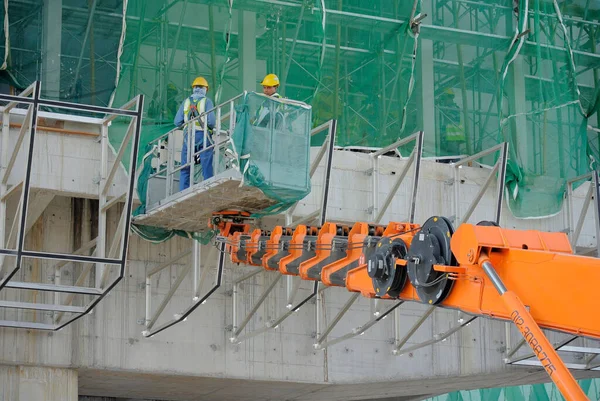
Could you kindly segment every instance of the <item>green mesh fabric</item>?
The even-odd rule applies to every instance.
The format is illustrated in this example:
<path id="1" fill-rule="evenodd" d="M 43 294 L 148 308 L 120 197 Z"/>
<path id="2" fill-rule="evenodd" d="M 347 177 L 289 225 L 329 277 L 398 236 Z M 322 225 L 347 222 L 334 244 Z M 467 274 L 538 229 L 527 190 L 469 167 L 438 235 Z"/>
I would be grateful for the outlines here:
<path id="1" fill-rule="evenodd" d="M 600 57 L 597 51 L 600 10 L 598 1 L 534 0 L 503 1 L 431 0 L 213 0 L 207 1 L 127 0 L 62 0 L 61 25 L 49 26 L 43 0 L 11 1 L 2 15 L 9 28 L 0 37 L 0 54 L 7 67 L 0 71 L 0 80 L 22 88 L 37 78 L 43 81 L 43 96 L 104 105 L 120 105 L 139 93 L 146 95 L 142 149 L 155 137 L 172 128 L 171 121 L 177 106 L 190 94 L 190 83 L 197 74 L 206 77 L 211 87 L 208 95 L 218 104 L 246 90 L 260 90 L 259 82 L 266 73 L 276 73 L 282 81 L 279 94 L 313 105 L 312 126 L 338 118 L 338 146 L 382 147 L 419 130 L 425 130 L 424 156 L 441 158 L 476 153 L 508 140 L 511 160 L 507 176 L 508 203 L 514 215 L 521 218 L 555 215 L 561 208 L 566 180 L 597 167 L 600 148 L 597 86 Z M 126 122 L 115 121 L 109 133 L 114 149 L 121 143 Z M 45 53 L 46 34 L 60 39 L 60 49 Z M 255 81 L 249 83 L 241 78 L 245 64 L 252 64 Z M 241 21 L 252 28 L 253 41 L 244 36 Z M 312 145 L 320 145 L 326 133 L 312 137 Z M 483 160 L 493 164 L 494 155 Z M 243 62 L 250 53 L 250 63 Z"/>
<path id="2" fill-rule="evenodd" d="M 6 66 L 0 65 L 0 82 L 8 83 L 22 90 L 35 80 L 42 80 L 41 97 L 96 105 L 107 106 L 114 91 L 120 40 L 124 25 L 124 0 L 63 0 L 59 2 L 49 2 L 51 8 L 46 11 L 43 0 L 12 1 L 8 2 L 8 14 L 3 1 L 0 7 L 2 13 L 0 43 L 0 57 Z"/>
<path id="3" fill-rule="evenodd" d="M 462 400 L 467 401 L 475 400 L 480 401 L 563 401 L 565 400 L 556 386 L 552 383 L 541 384 L 485 389 L 459 391 L 426 399 L 423 401 L 458 401 Z M 600 379 L 588 379 L 584 380 L 579 380 L 578 383 L 590 401 L 600 401 Z"/>
<path id="4" fill-rule="evenodd" d="M 249 93 L 237 110 L 237 120 L 232 140 L 237 157 L 240 171 L 243 175 L 243 183 L 260 189 L 264 194 L 278 203 L 264 213 L 278 213 L 287 209 L 310 193 L 310 135 L 311 113 L 310 107 L 283 99 L 273 99 L 261 94 Z"/>

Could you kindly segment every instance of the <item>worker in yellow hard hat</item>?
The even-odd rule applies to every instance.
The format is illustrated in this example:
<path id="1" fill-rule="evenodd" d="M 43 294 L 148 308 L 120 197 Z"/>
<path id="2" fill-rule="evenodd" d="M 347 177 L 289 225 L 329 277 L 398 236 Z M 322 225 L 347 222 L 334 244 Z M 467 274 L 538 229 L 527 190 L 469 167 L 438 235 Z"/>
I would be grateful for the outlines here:
<path id="1" fill-rule="evenodd" d="M 264 77 L 261 83 L 263 87 L 263 93 L 268 96 L 272 96 L 276 98 L 282 98 L 277 92 L 280 85 L 279 77 L 275 74 L 269 74 Z"/>
<path id="2" fill-rule="evenodd" d="M 205 112 L 214 108 L 213 101 L 206 96 L 209 86 L 205 78 L 199 76 L 192 82 L 192 95 L 185 100 L 181 105 L 174 120 L 174 124 L 179 127 L 185 124 L 184 131 L 184 140 L 181 155 L 181 164 L 184 165 L 188 163 L 188 133 L 193 129 L 195 133 L 194 138 L 192 156 L 190 160 L 199 161 L 202 169 L 202 174 L 204 181 L 214 175 L 213 166 L 213 147 L 198 154 L 196 154 L 204 148 L 205 136 L 211 133 L 204 133 L 204 122 L 206 118 L 206 124 L 209 130 L 214 128 L 216 121 L 215 116 L 212 110 L 205 116 Z M 180 190 L 183 190 L 190 186 L 190 169 L 189 166 L 182 168 L 180 175 Z M 207 148 L 210 144 L 209 137 L 206 138 Z M 195 119 L 192 125 L 189 121 Z"/>
<path id="3" fill-rule="evenodd" d="M 441 145 L 443 154 L 449 156 L 458 156 L 464 154 L 464 146 L 466 142 L 466 138 L 463 125 L 461 119 L 461 108 L 454 102 L 455 95 L 452 88 L 446 88 L 442 94 L 438 105 L 439 113 L 438 122 L 440 129 Z"/>
<path id="4" fill-rule="evenodd" d="M 282 98 L 277 92 L 280 84 L 280 81 L 277 75 L 272 73 L 266 75 L 262 81 L 261 84 L 263 88 L 263 94 L 270 97 L 277 98 Z M 253 120 L 254 125 L 262 127 L 266 127 L 269 125 L 271 112 L 274 106 L 274 102 L 266 101 L 258 108 L 255 118 Z M 275 124 L 278 125 L 282 119 L 281 112 L 278 110 L 276 114 Z"/>

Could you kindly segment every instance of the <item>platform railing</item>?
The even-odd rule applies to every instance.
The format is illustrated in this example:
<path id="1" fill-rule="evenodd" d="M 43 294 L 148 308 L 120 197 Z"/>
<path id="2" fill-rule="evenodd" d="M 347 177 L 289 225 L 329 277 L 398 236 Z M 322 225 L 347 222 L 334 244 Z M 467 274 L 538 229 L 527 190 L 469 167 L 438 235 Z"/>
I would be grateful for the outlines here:
<path id="1" fill-rule="evenodd" d="M 203 112 L 180 127 L 175 128 L 153 140 L 150 144 L 155 153 L 152 157 L 158 161 L 157 169 L 147 179 L 151 180 L 158 177 L 166 180 L 164 200 L 179 192 L 179 188 L 174 188 L 173 186 L 182 170 L 186 168 L 190 169 L 190 187 L 194 185 L 194 176 L 197 168 L 195 160 L 205 153 L 212 152 L 214 156 L 212 163 L 214 174 L 219 173 L 221 160 L 226 148 L 232 144 L 231 139 L 236 125 L 236 106 L 244 100 L 247 92 L 243 93 L 229 100 Z M 203 135 L 202 148 L 196 151 L 195 146 L 195 138 L 198 128 L 196 122 L 200 122 L 204 133 L 209 132 L 208 118 L 211 113 L 215 113 L 215 126 L 211 128 L 212 134 Z M 181 154 L 179 149 L 175 149 L 176 135 L 180 135 L 182 130 L 187 146 L 187 162 L 183 164 L 176 160 L 177 152 Z M 161 152 L 167 150 L 167 156 L 165 161 L 161 163 L 162 157 Z M 234 166 L 225 166 L 225 171 Z M 229 120 L 229 124 L 224 123 Z"/>

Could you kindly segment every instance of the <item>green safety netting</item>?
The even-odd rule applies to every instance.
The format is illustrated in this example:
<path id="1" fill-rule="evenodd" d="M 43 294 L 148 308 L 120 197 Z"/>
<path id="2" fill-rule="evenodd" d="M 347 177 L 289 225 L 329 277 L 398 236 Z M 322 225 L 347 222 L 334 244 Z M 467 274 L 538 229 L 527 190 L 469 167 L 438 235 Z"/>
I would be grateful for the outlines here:
<path id="1" fill-rule="evenodd" d="M 120 40 L 125 24 L 123 0 L 62 0 L 49 2 L 42 0 L 12 1 L 2 1 L 2 13 L 0 41 L 0 83 L 13 85 L 17 90 L 23 89 L 36 80 L 42 80 L 42 97 L 103 106 L 108 105 L 115 86 Z"/>
<path id="2" fill-rule="evenodd" d="M 310 177 L 310 139 L 311 107 L 284 99 L 273 99 L 261 94 L 249 93 L 237 111 L 237 121 L 232 139 L 239 169 L 243 176 L 243 183 L 260 189 L 269 198 L 278 201 L 275 205 L 259 214 L 281 213 L 310 193 L 311 186 Z"/>
<path id="3" fill-rule="evenodd" d="M 563 401 L 565 400 L 556 386 L 552 383 L 496 388 L 460 391 L 425 399 L 424 401 Z M 590 401 L 600 401 L 600 379 L 588 379 L 584 380 L 579 380 L 578 383 Z"/>
<path id="4" fill-rule="evenodd" d="M 5 55 L 6 69 L 0 72 L 0 80 L 22 87 L 41 77 L 45 96 L 101 104 L 109 103 L 114 88 L 112 105 L 119 105 L 139 93 L 147 95 L 141 149 L 170 127 L 175 108 L 190 94 L 189 84 L 197 74 L 206 77 L 211 87 L 209 97 L 220 103 L 246 90 L 257 90 L 264 73 L 277 73 L 281 79 L 281 95 L 313 105 L 312 126 L 338 118 L 338 146 L 381 147 L 421 129 L 425 130 L 425 156 L 450 157 L 482 151 L 503 141 L 509 141 L 511 162 L 507 173 L 508 203 L 514 215 L 521 218 L 550 216 L 560 211 L 566 180 L 595 167 L 599 154 L 597 81 L 600 57 L 597 53 L 600 3 L 586 0 L 520 0 L 516 1 L 418 0 L 207 0 L 199 1 L 174 0 L 61 0 L 61 26 L 44 24 L 51 16 L 41 0 L 10 2 L 3 16 L 10 28 L 2 30 L 0 53 Z M 114 148 L 120 144 L 126 122 L 115 121 L 109 135 Z M 49 34 L 61 38 L 59 51 L 45 52 Z M 325 133 L 312 139 L 312 145 L 319 145 Z M 483 160 L 492 164 L 494 155 Z"/>

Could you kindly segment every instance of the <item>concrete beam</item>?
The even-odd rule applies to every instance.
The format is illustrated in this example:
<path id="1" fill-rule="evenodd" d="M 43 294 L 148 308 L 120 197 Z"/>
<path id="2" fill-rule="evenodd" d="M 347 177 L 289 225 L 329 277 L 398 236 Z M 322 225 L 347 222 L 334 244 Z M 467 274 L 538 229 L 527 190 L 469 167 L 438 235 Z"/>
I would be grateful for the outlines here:
<path id="1" fill-rule="evenodd" d="M 43 32 L 42 36 L 43 40 L 42 49 L 42 93 L 44 97 L 58 99 L 60 95 L 61 50 L 62 36 L 62 0 L 44 0 L 43 9 Z"/>
<path id="2" fill-rule="evenodd" d="M 257 90 L 256 73 L 256 13 L 249 11 L 238 11 L 238 30 L 240 33 L 238 40 L 239 52 L 239 75 L 240 89 L 244 90 L 253 91 Z"/>
<path id="3" fill-rule="evenodd" d="M 4 401 L 28 401 L 33 400 L 56 401 L 78 401 L 78 375 L 75 370 L 55 368 L 15 366 L 0 366 L 0 398 Z"/>
<path id="4" fill-rule="evenodd" d="M 533 145 L 533 134 L 527 132 L 527 120 L 524 114 L 527 110 L 527 103 L 525 95 L 526 88 L 525 83 L 525 68 L 523 58 L 519 57 L 512 62 L 509 68 L 509 73 L 507 83 L 508 101 L 504 107 L 508 107 L 508 113 L 515 116 L 508 121 L 510 129 L 509 132 L 512 133 L 511 150 L 517 154 L 523 165 L 532 166 L 531 160 L 534 156 L 535 152 L 539 152 L 539 149 L 535 149 Z"/>
<path id="5" fill-rule="evenodd" d="M 418 65 L 417 76 L 418 88 L 417 97 L 419 104 L 419 119 L 424 132 L 424 139 L 427 152 L 432 152 L 438 149 L 440 145 L 440 139 L 436 129 L 436 122 L 432 115 L 435 115 L 435 86 L 434 73 L 433 50 L 433 40 L 420 39 L 420 50 L 418 53 Z"/>

